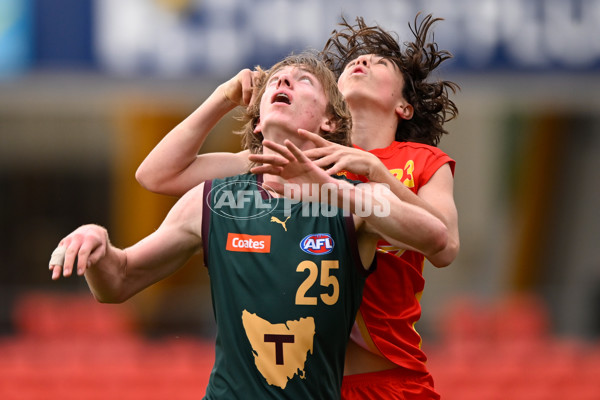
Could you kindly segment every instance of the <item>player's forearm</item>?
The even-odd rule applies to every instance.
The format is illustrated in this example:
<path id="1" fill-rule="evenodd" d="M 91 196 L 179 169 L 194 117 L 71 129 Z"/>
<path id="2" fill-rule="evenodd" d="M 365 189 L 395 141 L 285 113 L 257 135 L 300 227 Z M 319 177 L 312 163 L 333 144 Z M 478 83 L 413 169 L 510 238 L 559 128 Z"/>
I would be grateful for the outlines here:
<path id="1" fill-rule="evenodd" d="M 220 86 L 197 109 L 165 136 L 140 165 L 136 173 L 136 178 L 140 184 L 149 190 L 160 193 L 175 195 L 181 195 L 200 182 L 189 182 L 178 178 L 194 163 L 202 163 L 202 159 L 198 157 L 198 153 L 212 129 L 235 105 L 224 96 Z"/>
<path id="2" fill-rule="evenodd" d="M 372 230 L 378 233 L 384 238 L 390 241 L 404 244 L 426 255 L 436 254 L 446 247 L 448 236 L 447 227 L 436 217 L 419 207 L 402 201 L 382 185 L 372 185 L 362 184 L 340 192 L 347 192 L 346 198 L 339 198 L 338 202 L 346 202 L 351 212 L 365 220 Z"/>
<path id="3" fill-rule="evenodd" d="M 387 168 L 381 164 L 384 169 L 377 169 L 377 171 L 372 172 L 369 177 L 370 181 L 388 185 L 391 192 L 399 199 L 403 201 L 420 207 L 432 214 L 436 217 L 444 222 L 444 217 L 441 212 L 422 199 L 416 194 L 411 191 L 405 184 L 398 180 L 395 176 L 391 174 Z"/>
<path id="4" fill-rule="evenodd" d="M 430 213 L 444 223 L 448 232 L 447 244 L 442 250 L 428 256 L 429 261 L 436 267 L 446 267 L 455 259 L 458 254 L 460 246 L 456 210 L 453 205 L 442 203 L 441 209 L 431 204 L 413 192 L 400 181 L 395 178 L 385 167 L 383 170 L 379 170 L 371 176 L 371 180 L 389 185 L 391 192 L 401 200 L 419 207 Z"/>

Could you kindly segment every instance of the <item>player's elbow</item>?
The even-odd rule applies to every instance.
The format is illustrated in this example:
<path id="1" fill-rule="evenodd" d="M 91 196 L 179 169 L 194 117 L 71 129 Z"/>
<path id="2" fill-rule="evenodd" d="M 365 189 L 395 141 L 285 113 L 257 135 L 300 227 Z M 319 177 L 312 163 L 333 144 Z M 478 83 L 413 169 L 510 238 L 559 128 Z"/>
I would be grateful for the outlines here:
<path id="1" fill-rule="evenodd" d="M 131 297 L 127 295 L 123 294 L 113 293 L 100 293 L 92 291 L 93 296 L 99 303 L 108 304 L 119 304 L 123 303 Z"/>
<path id="2" fill-rule="evenodd" d="M 125 300 L 120 299 L 116 298 L 106 297 L 96 297 L 95 295 L 95 299 L 100 303 L 105 304 L 120 304 L 124 302 Z"/>
<path id="3" fill-rule="evenodd" d="M 105 304 L 119 304 L 124 302 L 125 300 L 116 295 L 117 294 L 111 293 L 101 292 L 90 287 L 93 296 L 97 302 Z"/>
<path id="4" fill-rule="evenodd" d="M 155 174 L 150 173 L 143 163 L 137 168 L 135 174 L 135 178 L 140 185 L 147 190 L 155 192 L 158 187 L 158 183 L 156 177 L 155 179 Z"/>
<path id="5" fill-rule="evenodd" d="M 109 287 L 101 287 L 92 283 L 86 276 L 86 280 L 88 281 L 88 285 L 93 296 L 97 302 L 105 304 L 120 304 L 131 298 L 133 294 L 123 289 L 126 289 L 119 285 L 113 285 Z"/>
<path id="6" fill-rule="evenodd" d="M 446 245 L 437 252 L 433 253 L 428 258 L 432 265 L 438 268 L 443 268 L 449 266 L 456 258 L 459 252 L 460 246 L 458 238 L 449 237 L 446 242 Z"/>
<path id="7" fill-rule="evenodd" d="M 148 169 L 142 164 L 136 171 L 135 178 L 142 187 L 147 190 L 154 193 L 175 196 L 180 196 L 184 194 L 168 183 L 173 181 L 169 180 L 165 177 Z"/>
<path id="8" fill-rule="evenodd" d="M 448 230 L 444 224 L 441 223 L 436 225 L 431 234 L 430 246 L 429 251 L 430 254 L 435 254 L 443 250 L 447 246 L 448 242 Z"/>

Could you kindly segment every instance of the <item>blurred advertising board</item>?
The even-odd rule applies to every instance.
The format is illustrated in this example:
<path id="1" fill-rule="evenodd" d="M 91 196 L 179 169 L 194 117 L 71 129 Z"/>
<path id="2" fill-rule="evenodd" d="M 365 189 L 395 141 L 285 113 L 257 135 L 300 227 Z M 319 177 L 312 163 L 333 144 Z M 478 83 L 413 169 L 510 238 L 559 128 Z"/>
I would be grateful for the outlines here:
<path id="1" fill-rule="evenodd" d="M 31 3 L 29 0 L 0 0 L 0 79 L 4 77 L 17 75 L 27 70 L 31 64 L 32 60 L 32 31 L 33 23 Z"/>
<path id="2" fill-rule="evenodd" d="M 291 52 L 298 52 L 307 49 L 320 49 L 343 16 L 352 21 L 359 15 L 369 24 L 378 24 L 386 29 L 397 33 L 401 42 L 413 39 L 408 25 L 421 12 L 446 19 L 434 26 L 435 38 L 441 48 L 450 50 L 455 57 L 443 68 L 466 72 L 521 71 L 550 71 L 557 72 L 600 71 L 600 0 L 372 0 L 368 2 L 359 0 L 0 0 L 0 7 L 24 8 L 30 2 L 34 3 L 36 31 L 36 62 L 40 65 L 56 65 L 58 61 L 91 66 L 111 74 L 130 76 L 142 75 L 174 77 L 200 73 L 227 76 L 236 73 L 239 69 L 258 65 L 269 66 Z M 26 31 L 26 24 L 20 19 L 11 18 L 12 24 Z M 18 47 L 18 39 L 12 45 Z"/>

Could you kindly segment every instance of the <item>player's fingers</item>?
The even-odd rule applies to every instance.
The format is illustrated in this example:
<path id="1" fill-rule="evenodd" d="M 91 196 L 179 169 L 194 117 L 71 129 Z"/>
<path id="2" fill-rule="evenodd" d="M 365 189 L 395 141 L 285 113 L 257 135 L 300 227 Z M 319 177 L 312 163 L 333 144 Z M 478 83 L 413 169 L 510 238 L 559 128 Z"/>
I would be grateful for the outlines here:
<path id="1" fill-rule="evenodd" d="M 243 92 L 242 93 L 242 98 L 243 104 L 244 106 L 248 106 L 251 103 L 253 95 L 253 89 L 251 88 L 244 88 Z"/>
<path id="2" fill-rule="evenodd" d="M 71 239 L 69 243 L 66 243 L 67 247 L 66 249 L 64 262 L 62 266 L 62 275 L 65 277 L 71 276 L 79 250 L 80 249 L 82 240 L 76 236 Z"/>
<path id="3" fill-rule="evenodd" d="M 281 166 L 288 165 L 289 161 L 281 156 L 272 154 L 250 154 L 248 157 L 249 160 L 253 162 L 272 165 Z"/>
<path id="4" fill-rule="evenodd" d="M 106 246 L 103 242 L 103 244 L 93 249 L 88 257 L 87 263 L 83 266 L 82 270 L 78 268 L 78 275 L 82 275 L 84 274 L 86 269 L 95 264 L 99 262 L 100 259 L 106 255 Z"/>
<path id="5" fill-rule="evenodd" d="M 61 266 L 61 268 L 64 263 L 66 250 L 67 247 L 64 245 L 60 245 L 52 252 L 51 257 L 49 263 L 49 268 L 53 270 L 53 266 Z"/>
<path id="6" fill-rule="evenodd" d="M 283 168 L 282 167 L 278 167 L 266 164 L 266 165 L 257 166 L 250 169 L 250 172 L 254 174 L 268 174 L 279 175 L 283 172 Z"/>
<path id="7" fill-rule="evenodd" d="M 322 137 L 320 135 L 304 129 L 298 129 L 298 133 L 300 136 L 312 141 L 313 143 L 319 147 L 327 146 L 333 144 Z"/>
<path id="8" fill-rule="evenodd" d="M 252 72 L 247 68 L 241 76 L 242 94 L 242 101 L 243 105 L 248 105 L 251 100 L 253 92 L 253 77 Z"/>
<path id="9" fill-rule="evenodd" d="M 246 68 L 247 69 L 243 69 L 240 73 L 240 81 L 242 85 L 242 87 L 252 87 L 252 72 L 251 70 Z"/>
<path id="10" fill-rule="evenodd" d="M 308 157 L 295 145 L 289 140 L 287 138 L 284 142 L 284 143 L 286 147 L 289 151 L 295 158 L 297 160 L 306 162 L 309 161 Z"/>
<path id="11" fill-rule="evenodd" d="M 84 242 L 80 248 L 78 252 L 77 259 L 76 271 L 77 275 L 83 275 L 88 264 L 89 259 L 91 254 L 96 248 L 88 242 Z"/>
<path id="12" fill-rule="evenodd" d="M 263 140 L 263 147 L 265 147 L 278 153 L 282 156 L 288 160 L 293 161 L 296 159 L 293 154 L 294 153 L 291 153 L 287 147 L 273 142 L 269 140 Z"/>
<path id="13" fill-rule="evenodd" d="M 336 154 L 331 154 L 320 158 L 316 160 L 314 160 L 314 163 L 318 166 L 322 168 L 326 167 L 332 164 L 341 164 L 343 163 Z"/>
<path id="14" fill-rule="evenodd" d="M 268 181 L 270 182 L 263 182 L 262 186 L 265 190 L 273 192 L 280 194 L 284 194 L 284 186 L 282 183 L 273 181 Z"/>
<path id="15" fill-rule="evenodd" d="M 51 273 L 51 278 L 52 280 L 56 280 L 60 278 L 62 270 L 62 266 L 57 265 L 53 265 L 50 267 Z"/>
<path id="16" fill-rule="evenodd" d="M 308 149 L 303 151 L 306 156 L 310 159 L 312 160 L 316 160 L 329 155 L 331 154 L 331 149 L 320 147 L 314 147 L 316 148 Z"/>
<path id="17" fill-rule="evenodd" d="M 325 171 L 328 175 L 334 175 L 345 169 L 345 168 L 340 165 L 336 164 L 335 164 Z"/>
<path id="18" fill-rule="evenodd" d="M 251 71 L 252 82 L 252 86 L 254 87 L 258 86 L 258 83 L 262 74 L 261 71 L 255 69 Z"/>
<path id="19" fill-rule="evenodd" d="M 49 263 L 49 269 L 51 272 L 51 279 L 54 280 L 58 279 L 61 275 L 65 259 L 66 247 L 62 242 L 52 253 Z"/>
<path id="20" fill-rule="evenodd" d="M 250 97 L 248 100 L 247 105 L 249 105 L 253 104 L 258 100 L 256 97 L 261 77 L 264 74 L 260 71 L 256 70 L 252 70 L 251 73 L 251 86 Z"/>

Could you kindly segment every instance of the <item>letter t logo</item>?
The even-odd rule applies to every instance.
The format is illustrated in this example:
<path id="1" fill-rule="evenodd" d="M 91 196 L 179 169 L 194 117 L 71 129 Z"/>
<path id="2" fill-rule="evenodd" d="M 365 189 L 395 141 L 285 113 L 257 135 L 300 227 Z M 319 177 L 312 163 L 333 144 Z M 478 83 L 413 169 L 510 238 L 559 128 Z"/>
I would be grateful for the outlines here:
<path id="1" fill-rule="evenodd" d="M 294 335 L 270 334 L 264 334 L 264 342 L 274 342 L 275 346 L 276 364 L 279 365 L 284 365 L 283 358 L 283 343 L 294 343 Z"/>

